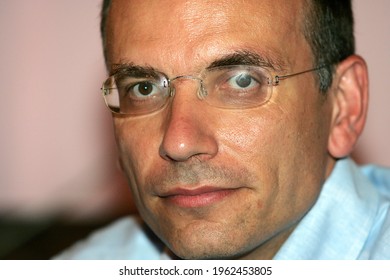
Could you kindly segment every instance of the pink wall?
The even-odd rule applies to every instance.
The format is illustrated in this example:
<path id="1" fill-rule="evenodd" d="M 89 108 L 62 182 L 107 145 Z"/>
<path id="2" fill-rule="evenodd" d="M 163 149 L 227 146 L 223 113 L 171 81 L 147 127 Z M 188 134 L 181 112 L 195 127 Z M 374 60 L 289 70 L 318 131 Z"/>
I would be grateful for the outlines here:
<path id="1" fill-rule="evenodd" d="M 390 10 L 390 1 L 386 0 L 377 0 L 373 1 L 359 0 L 354 1 L 356 28 L 355 32 L 357 44 L 357 52 L 365 58 L 369 66 L 370 84 L 370 101 L 368 118 L 364 132 L 358 144 L 355 155 L 359 161 L 365 163 L 372 162 L 390 167 L 390 92 L 389 88 L 390 48 L 390 19 L 388 14 Z"/>
<path id="2" fill-rule="evenodd" d="M 0 215 L 28 217 L 38 217 L 59 213 L 71 218 L 82 219 L 111 216 L 126 208 L 130 197 L 125 183 L 116 166 L 116 158 L 113 140 L 110 115 L 105 108 L 99 92 L 100 85 L 105 74 L 99 35 L 99 18 L 100 0 L 79 1 L 25 0 L 1 0 L 0 5 L 0 72 L 2 100 L 0 104 L 1 157 L 0 176 Z M 355 0 L 357 51 L 366 58 L 370 68 L 371 84 L 371 102 L 367 127 L 358 145 L 356 155 L 360 162 L 372 162 L 390 166 L 390 113 L 387 107 L 390 102 L 388 75 L 390 64 L 389 18 L 386 13 L 390 10 L 390 0 L 376 0 L 374 5 L 364 0 Z"/>
<path id="3" fill-rule="evenodd" d="M 25 216 L 38 216 L 55 211 L 80 218 L 96 215 L 111 215 L 112 204 L 122 197 L 129 197 L 128 191 L 121 180 L 117 179 L 116 159 L 112 135 L 111 118 L 104 105 L 99 91 L 105 72 L 98 29 L 100 1 L 5 0 L 0 1 L 0 32 L 1 36 L 0 55 L 0 76 L 2 81 L 1 124 L 1 141 L 0 212 Z"/>

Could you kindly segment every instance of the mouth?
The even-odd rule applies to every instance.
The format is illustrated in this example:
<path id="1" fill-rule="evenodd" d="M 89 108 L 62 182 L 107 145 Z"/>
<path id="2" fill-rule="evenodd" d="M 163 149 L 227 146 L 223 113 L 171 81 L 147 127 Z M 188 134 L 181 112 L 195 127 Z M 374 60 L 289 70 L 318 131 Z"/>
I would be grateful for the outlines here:
<path id="1" fill-rule="evenodd" d="M 175 205 L 182 208 L 196 208 L 209 206 L 216 203 L 221 201 L 238 191 L 238 189 L 231 189 L 211 187 L 206 186 L 195 189 L 190 189 L 178 188 L 171 191 L 166 194 L 158 196 L 168 203 Z"/>

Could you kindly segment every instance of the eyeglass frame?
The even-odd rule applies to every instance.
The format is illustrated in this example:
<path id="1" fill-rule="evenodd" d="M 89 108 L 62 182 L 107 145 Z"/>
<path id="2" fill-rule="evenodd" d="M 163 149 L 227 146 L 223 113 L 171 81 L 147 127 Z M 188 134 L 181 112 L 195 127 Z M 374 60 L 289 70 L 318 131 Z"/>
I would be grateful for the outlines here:
<path id="1" fill-rule="evenodd" d="M 168 103 L 169 97 L 174 97 L 175 93 L 175 89 L 172 84 L 173 81 L 180 79 L 186 79 L 197 80 L 200 84 L 200 92 L 204 95 L 203 97 L 198 94 L 199 99 L 203 100 L 207 94 L 203 94 L 206 91 L 203 84 L 203 79 L 198 76 L 192 75 L 180 75 L 170 78 L 165 74 L 156 70 L 155 74 L 161 74 L 166 80 L 166 84 L 164 83 L 163 87 L 168 89 L 168 93 L 167 98 L 161 106 L 145 113 L 130 113 L 118 112 L 112 109 L 113 106 L 110 106 L 106 98 L 107 92 L 113 89 L 118 89 L 110 87 L 110 88 L 105 87 L 106 82 L 110 79 L 115 77 L 118 73 L 109 76 L 103 83 L 101 89 L 104 101 L 106 105 L 111 112 L 115 114 L 133 116 L 141 116 L 148 115 L 160 110 L 165 107 Z M 270 77 L 267 77 L 268 81 L 267 86 L 273 87 L 279 85 L 281 81 L 286 79 L 292 77 L 311 72 L 317 71 L 323 68 L 327 67 L 327 65 L 320 65 L 320 66 L 306 70 L 294 73 L 283 75 L 274 75 L 270 74 Z M 220 67 L 216 67 L 206 68 L 208 70 L 213 70 L 214 68 L 231 67 L 252 67 L 262 69 L 261 71 L 270 72 L 263 67 L 256 65 L 228 65 Z M 258 107 L 268 102 L 272 95 L 272 90 L 271 92 L 269 98 L 262 103 L 253 106 L 247 107 L 238 107 L 234 108 L 230 107 L 225 107 L 231 109 L 247 109 L 251 108 Z M 214 106 L 210 104 L 206 101 L 209 105 L 215 107 L 226 108 L 222 106 Z M 120 109 L 120 105 L 118 108 Z"/>

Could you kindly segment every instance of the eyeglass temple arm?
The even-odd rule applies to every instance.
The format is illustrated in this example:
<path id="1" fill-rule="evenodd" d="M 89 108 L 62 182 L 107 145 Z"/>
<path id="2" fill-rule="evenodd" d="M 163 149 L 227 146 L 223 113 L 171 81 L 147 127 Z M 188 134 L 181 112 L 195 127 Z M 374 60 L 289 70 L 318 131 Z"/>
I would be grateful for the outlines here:
<path id="1" fill-rule="evenodd" d="M 285 75 L 280 75 L 282 76 L 276 75 L 274 78 L 274 85 L 278 85 L 281 79 L 282 80 L 287 79 L 287 78 L 299 75 L 310 72 L 316 71 L 321 69 L 325 67 L 326 67 L 326 65 L 322 65 L 308 70 L 307 70 L 296 73 Z"/>

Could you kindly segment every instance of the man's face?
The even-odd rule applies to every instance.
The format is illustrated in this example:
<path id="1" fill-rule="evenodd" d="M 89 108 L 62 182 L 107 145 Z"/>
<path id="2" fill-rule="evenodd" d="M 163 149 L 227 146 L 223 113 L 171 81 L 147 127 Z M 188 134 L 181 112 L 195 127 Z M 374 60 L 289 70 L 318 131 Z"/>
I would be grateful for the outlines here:
<path id="1" fill-rule="evenodd" d="M 271 258 L 297 223 L 315 202 L 323 182 L 334 164 L 326 152 L 332 109 L 329 99 L 324 99 L 318 91 L 314 72 L 287 78 L 274 88 L 270 101 L 259 107 L 248 109 L 223 109 L 212 107 L 197 97 L 197 83 L 190 80 L 177 80 L 174 100 L 160 111 L 140 117 L 114 116 L 114 125 L 122 166 L 126 174 L 140 213 L 146 222 L 174 253 L 183 258 Z M 156 69 L 170 77 L 181 75 L 196 75 L 216 61 L 235 53 L 252 53 L 272 62 L 280 75 L 311 69 L 313 65 L 313 58 L 309 47 L 301 32 L 302 5 L 297 1 L 182 1 L 131 1 L 113 1 L 108 23 L 108 53 L 109 67 L 120 62 Z"/>

